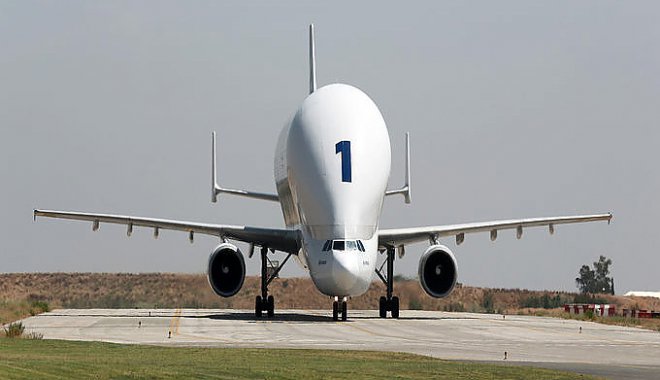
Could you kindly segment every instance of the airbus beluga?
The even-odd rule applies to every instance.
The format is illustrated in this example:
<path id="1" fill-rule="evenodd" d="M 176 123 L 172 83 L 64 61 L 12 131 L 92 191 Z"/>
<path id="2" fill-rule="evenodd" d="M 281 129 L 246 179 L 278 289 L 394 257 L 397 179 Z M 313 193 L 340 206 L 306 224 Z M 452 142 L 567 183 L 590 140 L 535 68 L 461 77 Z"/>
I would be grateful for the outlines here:
<path id="1" fill-rule="evenodd" d="M 347 298 L 365 293 L 376 276 L 386 284 L 386 294 L 379 299 L 379 317 L 399 318 L 399 298 L 393 295 L 393 272 L 396 255 L 402 258 L 407 244 L 428 240 L 429 246 L 421 255 L 418 272 L 421 285 L 431 297 L 444 297 L 450 294 L 456 284 L 458 273 L 457 261 L 451 250 L 439 242 L 439 238 L 454 237 L 457 244 L 461 244 L 468 233 L 489 232 L 492 241 L 496 239 L 498 231 L 512 229 L 520 239 L 524 228 L 546 226 L 552 234 L 555 226 L 561 224 L 611 220 L 612 213 L 555 217 L 532 218 L 398 229 L 381 229 L 379 222 L 385 196 L 403 195 L 406 204 L 411 202 L 409 137 L 406 133 L 406 172 L 404 185 L 401 189 L 387 190 L 391 161 L 390 140 L 384 119 L 375 103 L 360 89 L 346 84 L 332 84 L 317 88 L 316 79 L 314 29 L 309 25 L 309 93 L 279 136 L 274 158 L 274 175 L 277 194 L 269 194 L 219 187 L 216 176 L 216 140 L 213 132 L 212 153 L 212 203 L 221 194 L 230 194 L 280 203 L 286 228 L 281 229 L 211 224 L 130 216 L 35 209 L 34 216 L 90 221 L 95 231 L 102 222 L 126 225 L 129 237 L 135 227 L 151 228 L 156 238 L 161 230 L 177 230 L 187 232 L 192 243 L 195 234 L 211 235 L 220 239 L 220 243 L 209 256 L 207 273 L 209 284 L 215 293 L 223 297 L 232 297 L 242 288 L 246 271 L 243 253 L 231 241 L 241 241 L 249 244 L 249 257 L 259 248 L 261 259 L 261 291 L 255 300 L 255 317 L 274 316 L 275 300 L 268 290 L 269 285 L 292 255 L 307 270 L 319 291 L 332 298 L 333 320 L 347 320 Z M 280 265 L 272 266 L 268 254 L 276 251 L 285 252 L 287 256 Z M 377 265 L 379 255 L 384 255 L 381 266 Z"/>

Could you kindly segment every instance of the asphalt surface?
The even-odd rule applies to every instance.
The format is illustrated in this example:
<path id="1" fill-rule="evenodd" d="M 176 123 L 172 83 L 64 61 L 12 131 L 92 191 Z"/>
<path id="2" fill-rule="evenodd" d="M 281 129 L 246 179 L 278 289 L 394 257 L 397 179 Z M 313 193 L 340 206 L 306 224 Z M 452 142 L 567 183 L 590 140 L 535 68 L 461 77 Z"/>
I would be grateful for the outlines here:
<path id="1" fill-rule="evenodd" d="M 175 345 L 186 346 L 351 349 L 406 352 L 446 359 L 501 363 L 513 365 L 529 365 L 597 375 L 617 379 L 660 379 L 660 333 L 640 329 L 606 325 L 580 321 L 528 316 L 503 316 L 495 314 L 456 313 L 403 310 L 399 320 L 378 318 L 378 311 L 349 311 L 349 320 L 345 322 L 333 322 L 329 311 L 279 310 L 273 319 L 264 318 L 256 320 L 251 310 L 178 309 L 174 310 L 125 309 L 67 309 L 53 311 L 25 319 L 26 330 L 42 333 L 45 339 L 83 340 L 135 344 Z"/>

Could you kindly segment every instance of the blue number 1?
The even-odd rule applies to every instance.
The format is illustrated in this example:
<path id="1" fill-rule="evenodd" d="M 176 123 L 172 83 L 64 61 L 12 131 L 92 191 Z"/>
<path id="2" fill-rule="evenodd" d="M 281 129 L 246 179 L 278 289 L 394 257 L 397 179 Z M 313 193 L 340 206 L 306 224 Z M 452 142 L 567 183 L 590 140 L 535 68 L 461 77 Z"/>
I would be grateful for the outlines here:
<path id="1" fill-rule="evenodd" d="M 336 154 L 341 153 L 342 163 L 342 182 L 352 182 L 351 163 L 351 145 L 350 141 L 341 141 L 336 144 Z"/>

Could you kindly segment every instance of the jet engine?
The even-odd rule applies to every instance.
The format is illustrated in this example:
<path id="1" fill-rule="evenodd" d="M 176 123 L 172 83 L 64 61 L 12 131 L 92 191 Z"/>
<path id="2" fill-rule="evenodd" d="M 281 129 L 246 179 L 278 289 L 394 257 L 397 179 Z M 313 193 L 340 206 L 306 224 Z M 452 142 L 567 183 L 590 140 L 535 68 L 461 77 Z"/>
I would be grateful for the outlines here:
<path id="1" fill-rule="evenodd" d="M 456 284 L 457 278 L 457 263 L 453 254 L 448 248 L 442 245 L 431 245 L 424 253 L 420 260 L 418 273 L 421 285 L 428 295 L 437 298 L 441 298 L 450 294 Z"/>
<path id="2" fill-rule="evenodd" d="M 223 243 L 218 246 L 209 257 L 207 274 L 209 283 L 216 294 L 223 297 L 230 297 L 236 294 L 242 287 L 245 277 L 246 270 L 243 256 L 239 249 L 234 245 L 229 243 Z"/>

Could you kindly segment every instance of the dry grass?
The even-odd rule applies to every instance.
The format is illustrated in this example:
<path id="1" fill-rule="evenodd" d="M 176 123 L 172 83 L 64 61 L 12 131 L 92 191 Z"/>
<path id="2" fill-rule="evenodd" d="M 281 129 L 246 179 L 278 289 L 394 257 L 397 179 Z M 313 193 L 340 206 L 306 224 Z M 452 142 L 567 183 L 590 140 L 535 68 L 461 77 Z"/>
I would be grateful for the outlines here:
<path id="1" fill-rule="evenodd" d="M 205 274 L 148 273 L 144 274 L 110 273 L 20 273 L 16 274 L 0 274 L 0 322 L 4 323 L 43 311 L 42 306 L 73 308 L 226 308 L 251 309 L 254 304 L 254 298 L 259 292 L 259 277 L 247 277 L 240 293 L 230 298 L 221 298 L 214 294 L 209 286 Z M 511 314 L 545 315 L 559 317 L 566 316 L 562 309 L 523 308 L 530 298 L 538 299 L 542 297 L 558 299 L 560 303 L 571 302 L 577 293 L 533 291 L 516 289 L 491 289 L 463 286 L 458 286 L 448 298 L 436 299 L 428 296 L 421 288 L 417 280 L 400 280 L 395 282 L 395 294 L 400 297 L 402 309 L 480 312 L 493 312 Z M 273 281 L 269 289 L 276 299 L 278 309 L 292 308 L 303 309 L 327 309 L 330 305 L 329 297 L 320 294 L 309 278 L 283 278 Z M 660 299 L 641 297 L 597 295 L 610 303 L 614 303 L 619 307 L 660 310 Z M 350 301 L 352 309 L 378 309 L 378 298 L 385 293 L 385 286 L 379 282 L 374 282 L 368 292 Z"/>

